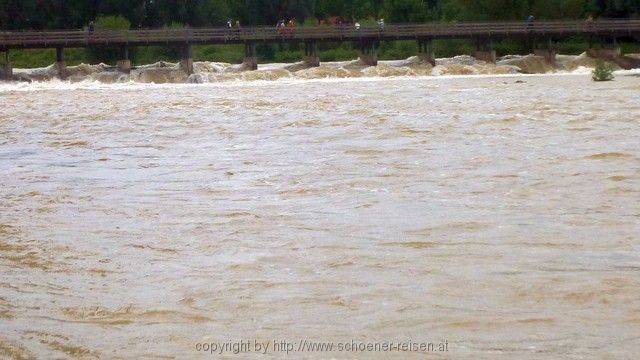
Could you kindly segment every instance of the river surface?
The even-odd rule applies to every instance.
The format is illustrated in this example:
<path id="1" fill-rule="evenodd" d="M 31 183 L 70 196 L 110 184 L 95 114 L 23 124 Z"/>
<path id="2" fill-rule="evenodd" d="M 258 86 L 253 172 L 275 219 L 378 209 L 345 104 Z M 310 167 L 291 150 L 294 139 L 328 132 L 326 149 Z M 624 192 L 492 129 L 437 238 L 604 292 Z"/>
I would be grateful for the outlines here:
<path id="1" fill-rule="evenodd" d="M 587 75 L 376 78 L 313 80 L 243 81 L 192 85 L 64 83 L 5 84 L 0 86 L 0 358 L 283 358 L 284 352 L 208 354 L 197 350 L 197 344 L 244 341 L 405 342 L 448 342 L 447 352 L 428 352 L 428 359 L 632 359 L 640 353 L 640 77 L 619 75 L 614 82 L 593 83 Z M 425 358 L 425 352 L 295 352 L 290 358 Z"/>

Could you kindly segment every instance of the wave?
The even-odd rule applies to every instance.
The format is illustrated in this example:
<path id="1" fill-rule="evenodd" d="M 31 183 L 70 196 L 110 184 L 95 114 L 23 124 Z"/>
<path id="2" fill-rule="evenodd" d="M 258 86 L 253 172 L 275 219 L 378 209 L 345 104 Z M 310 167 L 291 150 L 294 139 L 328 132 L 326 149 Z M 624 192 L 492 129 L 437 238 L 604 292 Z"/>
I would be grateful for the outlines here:
<path id="1" fill-rule="evenodd" d="M 59 80 L 59 70 L 55 64 L 44 68 L 28 69 L 14 69 L 14 73 L 20 78 L 33 82 L 50 82 L 74 84 L 80 83 L 119 84 L 141 83 L 145 84 L 216 83 L 234 81 L 272 81 L 284 79 L 297 80 L 326 79 L 434 76 L 438 77 L 492 75 L 541 74 L 557 73 L 568 74 L 588 74 L 595 65 L 596 60 L 585 53 L 576 56 L 568 55 L 557 55 L 555 67 L 551 65 L 543 58 L 535 55 L 517 56 L 511 55 L 500 58 L 495 64 L 482 61 L 467 55 L 437 59 L 435 67 L 415 56 L 404 60 L 380 61 L 377 66 L 367 66 L 358 60 L 322 63 L 319 67 L 306 67 L 304 63 L 284 64 L 280 63 L 268 64 L 261 64 L 257 70 L 249 71 L 242 65 L 214 62 L 194 62 L 194 74 L 189 75 L 182 71 L 178 63 L 162 62 L 134 67 L 129 74 L 118 72 L 115 67 L 104 64 L 91 65 L 85 64 L 67 67 L 65 80 Z M 611 66 L 616 70 L 621 69 L 612 62 Z"/>

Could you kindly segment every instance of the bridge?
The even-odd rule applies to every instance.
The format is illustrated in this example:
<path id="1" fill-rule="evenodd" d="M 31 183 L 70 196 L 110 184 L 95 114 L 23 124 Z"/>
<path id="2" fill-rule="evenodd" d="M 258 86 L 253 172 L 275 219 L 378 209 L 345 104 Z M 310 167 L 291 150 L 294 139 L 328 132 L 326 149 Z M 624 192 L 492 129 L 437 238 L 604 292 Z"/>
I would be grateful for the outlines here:
<path id="1" fill-rule="evenodd" d="M 383 27 L 373 26 L 356 29 L 353 25 L 289 27 L 284 28 L 268 27 L 155 29 L 119 31 L 85 31 L 81 30 L 0 32 L 0 51 L 5 53 L 2 71 L 5 77 L 11 77 L 11 64 L 9 54 L 11 49 L 57 48 L 56 64 L 61 69 L 65 67 L 64 48 L 115 47 L 121 49 L 121 59 L 118 63 L 118 69 L 127 73 L 131 68 L 129 47 L 159 45 L 181 47 L 181 68 L 188 73 L 193 73 L 192 45 L 220 44 L 245 44 L 245 64 L 248 69 L 257 69 L 256 43 L 305 43 L 304 62 L 309 66 L 319 66 L 318 42 L 352 42 L 360 48 L 360 60 L 369 65 L 377 65 L 377 48 L 381 41 L 414 40 L 418 42 L 419 56 L 433 64 L 435 59 L 431 42 L 437 39 L 474 39 L 478 45 L 475 56 L 481 60 L 494 61 L 496 57 L 492 41 L 513 38 L 530 40 L 534 43 L 548 43 L 546 48 L 532 50 L 552 63 L 555 59 L 555 52 L 551 45 L 553 41 L 575 36 L 583 36 L 592 43 L 593 39 L 610 40 L 614 43 L 619 37 L 640 39 L 640 19 L 601 19 L 593 21 L 545 21 L 529 24 L 525 21 L 517 22 L 390 24 Z"/>

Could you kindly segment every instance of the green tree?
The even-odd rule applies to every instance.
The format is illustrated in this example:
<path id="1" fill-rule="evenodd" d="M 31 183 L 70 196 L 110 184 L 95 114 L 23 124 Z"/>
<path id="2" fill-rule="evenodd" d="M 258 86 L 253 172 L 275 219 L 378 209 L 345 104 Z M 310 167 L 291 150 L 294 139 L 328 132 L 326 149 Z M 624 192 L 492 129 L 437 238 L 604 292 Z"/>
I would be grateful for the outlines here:
<path id="1" fill-rule="evenodd" d="M 566 0 L 562 1 L 552 0 L 533 0 L 529 12 L 539 19 L 561 19 L 565 18 L 574 19 L 583 17 L 585 10 L 585 3 L 589 3 L 582 0 Z"/>
<path id="2" fill-rule="evenodd" d="M 39 27 L 39 19 L 35 18 L 35 7 L 36 5 L 34 0 L 0 0 L 0 29 L 24 29 L 34 27 Z"/>
<path id="3" fill-rule="evenodd" d="M 320 19 L 323 19 L 334 16 L 340 16 L 345 18 L 354 20 L 370 18 L 377 18 L 381 16 L 384 0 L 355 0 L 351 1 L 333 0 L 318 0 L 316 3 L 315 16 Z"/>
<path id="4" fill-rule="evenodd" d="M 426 3 L 421 0 L 384 0 L 384 14 L 387 20 L 387 21 L 395 23 L 424 22 L 428 17 Z"/>
<path id="5" fill-rule="evenodd" d="M 508 20 L 526 19 L 529 12 L 529 0 L 446 0 L 443 5 L 443 12 L 446 20 L 471 21 Z"/>
<path id="6" fill-rule="evenodd" d="M 190 24 L 193 26 L 220 26 L 225 24 L 230 14 L 230 9 L 226 0 L 198 0 L 193 12 L 193 18 Z"/>
<path id="7" fill-rule="evenodd" d="M 613 71 L 612 71 L 611 67 L 607 65 L 604 61 L 599 59 L 596 63 L 596 66 L 592 73 L 592 77 L 593 81 L 609 81 L 614 79 Z"/>

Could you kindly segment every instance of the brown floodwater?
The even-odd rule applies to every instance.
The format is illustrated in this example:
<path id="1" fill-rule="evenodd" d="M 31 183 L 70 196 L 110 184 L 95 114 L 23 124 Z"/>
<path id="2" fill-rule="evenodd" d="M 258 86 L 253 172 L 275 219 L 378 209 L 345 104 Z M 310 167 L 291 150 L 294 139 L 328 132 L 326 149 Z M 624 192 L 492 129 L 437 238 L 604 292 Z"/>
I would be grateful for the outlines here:
<path id="1" fill-rule="evenodd" d="M 448 343 L 448 352 L 428 353 L 433 359 L 630 359 L 640 353 L 640 78 L 621 75 L 613 82 L 593 83 L 587 75 L 371 78 L 315 80 L 239 81 L 193 85 L 66 83 L 4 84 L 0 90 L 0 358 L 282 358 L 283 352 L 210 355 L 196 350 L 196 344 L 249 340 L 364 342 L 403 341 Z M 424 352 L 341 352 L 289 354 L 293 358 L 425 358 Z"/>

